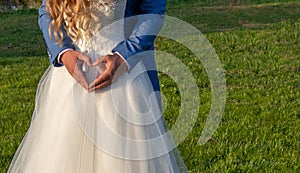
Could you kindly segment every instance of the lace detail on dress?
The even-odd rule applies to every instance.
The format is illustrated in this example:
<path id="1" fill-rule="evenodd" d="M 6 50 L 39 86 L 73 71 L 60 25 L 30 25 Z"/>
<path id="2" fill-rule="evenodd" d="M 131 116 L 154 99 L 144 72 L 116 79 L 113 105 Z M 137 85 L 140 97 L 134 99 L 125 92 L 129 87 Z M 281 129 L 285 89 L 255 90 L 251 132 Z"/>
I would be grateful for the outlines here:
<path id="1" fill-rule="evenodd" d="M 125 9 L 126 5 L 126 0 L 112 0 L 111 4 L 103 5 L 103 0 L 93 0 L 92 5 L 92 11 L 91 9 L 93 23 L 90 29 L 92 33 L 93 37 L 91 38 L 84 37 L 78 40 L 77 44 L 76 42 L 77 49 L 89 56 L 93 59 L 99 56 L 111 53 L 111 51 L 116 44 L 116 41 L 111 40 L 122 40 L 124 37 L 124 27 L 119 20 L 124 18 Z M 117 21 L 118 25 L 113 27 L 112 28 L 112 24 Z"/>

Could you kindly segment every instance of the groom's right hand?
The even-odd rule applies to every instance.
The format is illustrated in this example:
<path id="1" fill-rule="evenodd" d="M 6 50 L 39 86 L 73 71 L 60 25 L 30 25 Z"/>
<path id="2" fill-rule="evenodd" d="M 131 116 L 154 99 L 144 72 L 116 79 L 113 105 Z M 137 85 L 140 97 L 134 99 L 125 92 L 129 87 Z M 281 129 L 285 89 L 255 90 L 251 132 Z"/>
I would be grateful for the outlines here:
<path id="1" fill-rule="evenodd" d="M 72 50 L 68 50 L 61 55 L 60 60 L 63 63 L 70 74 L 81 86 L 88 90 L 88 84 L 86 80 L 82 71 L 82 68 L 83 62 L 87 63 L 87 65 L 92 66 L 91 59 L 82 53 L 77 51 Z"/>

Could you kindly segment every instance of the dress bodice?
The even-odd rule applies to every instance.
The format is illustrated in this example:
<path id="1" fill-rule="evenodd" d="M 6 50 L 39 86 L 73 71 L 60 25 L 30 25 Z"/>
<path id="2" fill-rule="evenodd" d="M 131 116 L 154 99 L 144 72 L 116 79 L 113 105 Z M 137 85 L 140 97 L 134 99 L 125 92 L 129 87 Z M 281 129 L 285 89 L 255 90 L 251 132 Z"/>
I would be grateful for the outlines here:
<path id="1" fill-rule="evenodd" d="M 95 2 L 91 11 L 93 13 L 94 21 L 96 21 L 92 24 L 91 29 L 93 36 L 92 38 L 80 38 L 76 44 L 77 49 L 83 52 L 91 58 L 94 59 L 102 55 L 111 54 L 111 50 L 119 43 L 124 40 L 124 27 L 123 22 L 126 5 L 126 0 L 113 0 L 112 6 L 110 5 L 108 10 L 105 10 Z M 98 0 L 93 0 L 96 1 Z"/>

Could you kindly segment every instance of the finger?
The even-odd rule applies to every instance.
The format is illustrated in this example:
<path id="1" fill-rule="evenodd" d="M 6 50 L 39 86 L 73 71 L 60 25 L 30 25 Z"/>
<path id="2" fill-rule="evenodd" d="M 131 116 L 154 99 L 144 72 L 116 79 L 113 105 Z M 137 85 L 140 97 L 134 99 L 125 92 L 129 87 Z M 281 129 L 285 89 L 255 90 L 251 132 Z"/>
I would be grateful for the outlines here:
<path id="1" fill-rule="evenodd" d="M 88 85 L 86 81 L 83 76 L 76 74 L 78 75 L 73 76 L 76 81 L 84 88 L 88 90 Z"/>
<path id="2" fill-rule="evenodd" d="M 128 71 L 128 67 L 127 64 L 123 63 L 119 65 L 115 71 L 113 78 L 113 82 L 114 81 L 116 80 L 126 72 Z"/>
<path id="3" fill-rule="evenodd" d="M 82 53 L 78 56 L 78 60 L 79 59 L 83 61 L 89 65 L 90 66 L 92 66 L 92 63 L 90 58 Z"/>
<path id="4" fill-rule="evenodd" d="M 95 66 L 100 65 L 98 64 L 104 63 L 106 56 L 102 56 L 104 57 L 100 57 L 95 60 L 92 65 Z"/>
<path id="5" fill-rule="evenodd" d="M 87 90 L 90 89 L 88 87 L 88 83 L 86 81 L 84 77 L 78 74 L 79 75 L 74 76 L 74 78 L 81 86 Z"/>
<path id="6" fill-rule="evenodd" d="M 104 88 L 112 84 L 112 80 L 108 80 L 94 87 L 90 88 L 89 87 L 89 92 L 90 92 L 100 89 Z"/>
<path id="7" fill-rule="evenodd" d="M 78 66 L 77 65 L 74 71 L 73 78 L 84 88 L 88 90 L 88 84 L 84 76 L 84 75 L 81 70 L 80 71 Z"/>
<path id="8" fill-rule="evenodd" d="M 89 88 L 92 88 L 98 85 L 102 85 L 100 84 L 103 83 L 109 80 L 111 80 L 111 76 L 107 71 L 103 73 L 89 85 Z"/>
<path id="9" fill-rule="evenodd" d="M 102 63 L 97 66 L 99 67 L 98 70 L 99 74 L 101 74 L 105 72 L 106 70 L 106 64 L 104 63 Z"/>

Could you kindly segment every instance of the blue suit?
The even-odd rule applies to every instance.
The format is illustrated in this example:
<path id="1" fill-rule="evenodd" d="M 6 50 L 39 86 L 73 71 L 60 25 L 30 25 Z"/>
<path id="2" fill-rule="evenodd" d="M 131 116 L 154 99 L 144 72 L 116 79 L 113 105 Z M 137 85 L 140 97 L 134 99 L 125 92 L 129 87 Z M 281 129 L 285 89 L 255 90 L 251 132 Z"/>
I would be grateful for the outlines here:
<path id="1" fill-rule="evenodd" d="M 154 50 L 154 40 L 156 36 L 163 24 L 164 17 L 163 16 L 165 12 L 166 8 L 166 0 L 127 0 L 124 19 L 130 17 L 130 20 L 125 20 L 124 24 L 125 26 L 125 40 L 117 45 L 111 52 L 117 52 L 123 56 L 129 66 L 129 69 L 133 67 L 138 61 L 143 60 L 143 56 L 139 56 L 139 53 Z M 55 66 L 62 66 L 57 61 L 57 57 L 61 51 L 71 48 L 71 49 L 75 49 L 72 40 L 68 37 L 64 28 L 61 28 L 63 32 L 64 36 L 62 42 L 62 46 L 58 44 L 54 36 L 53 35 L 51 40 L 48 32 L 49 24 L 50 26 L 51 19 L 49 15 L 46 11 L 46 0 L 44 0 L 39 10 L 39 15 L 38 22 L 39 26 L 42 31 L 47 46 L 50 62 Z M 152 52 L 149 58 L 149 52 L 144 61 L 145 67 L 151 70 L 147 71 L 155 91 L 159 91 L 159 83 L 156 70 L 153 70 L 155 67 L 155 62 L 154 57 Z M 157 15 L 153 15 L 153 18 L 145 17 L 133 17 L 131 16 L 142 15 L 147 16 L 143 14 L 159 14 Z"/>

